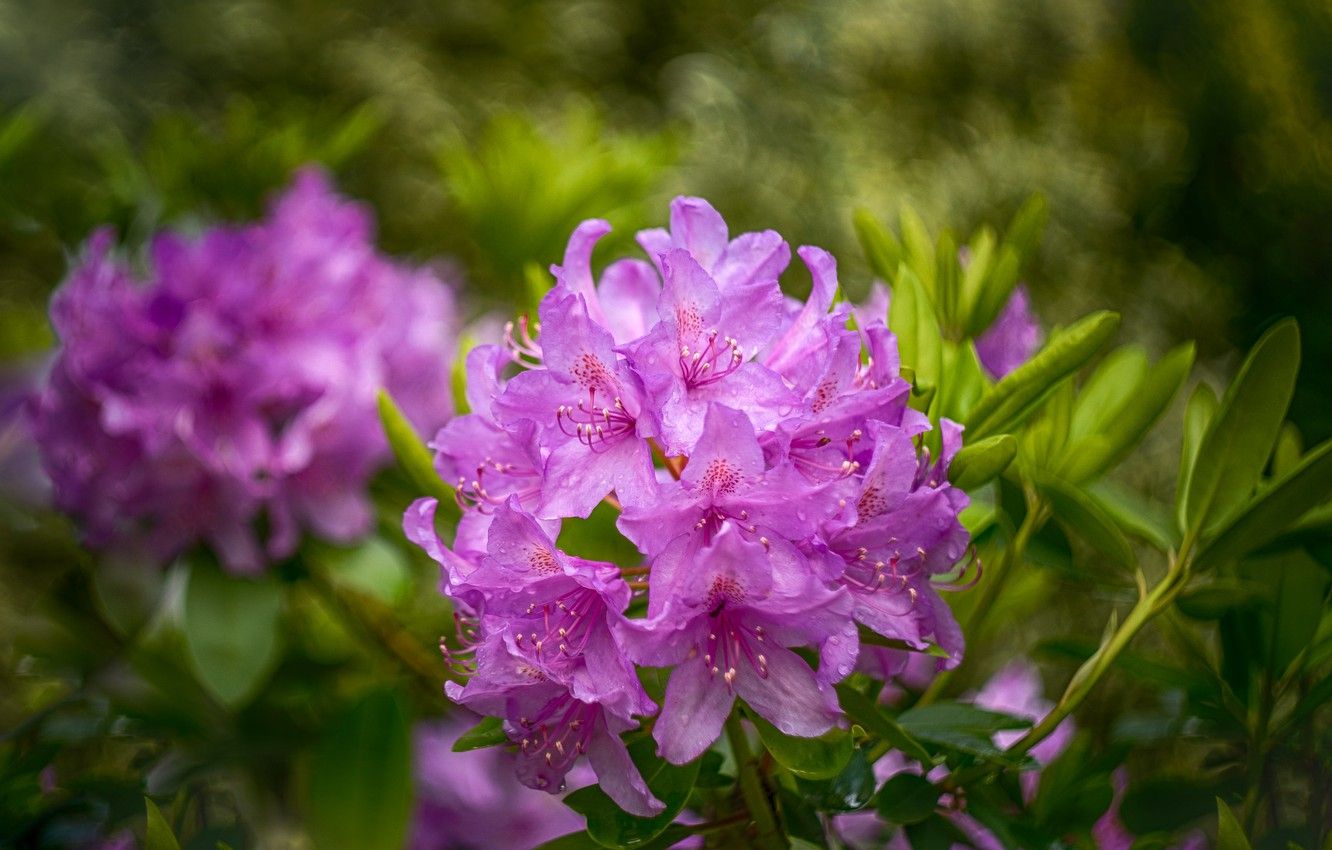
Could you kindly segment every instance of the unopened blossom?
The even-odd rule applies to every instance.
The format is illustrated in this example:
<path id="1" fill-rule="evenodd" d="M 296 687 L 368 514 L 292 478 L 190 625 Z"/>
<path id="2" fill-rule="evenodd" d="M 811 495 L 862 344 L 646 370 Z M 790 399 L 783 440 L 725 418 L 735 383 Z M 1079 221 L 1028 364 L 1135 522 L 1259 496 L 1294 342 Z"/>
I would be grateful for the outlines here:
<path id="1" fill-rule="evenodd" d="M 1040 324 L 1031 307 L 1029 293 L 1024 286 L 1019 285 L 1013 292 L 1005 306 L 990 326 L 974 343 L 982 365 L 992 378 L 1001 379 L 1028 360 L 1039 346 L 1041 339 Z"/>
<path id="2" fill-rule="evenodd" d="M 924 448 L 931 421 L 908 406 L 909 393 L 884 316 L 853 319 L 851 306 L 837 303 L 836 261 L 818 247 L 797 250 L 815 285 L 804 302 L 783 295 L 778 279 L 791 259 L 791 248 L 772 230 L 732 236 L 717 211 L 699 198 L 676 198 L 668 228 L 638 234 L 647 256 L 615 259 L 598 275 L 591 266 L 592 248 L 610 227 L 597 219 L 576 228 L 535 321 L 520 319 L 509 327 L 504 348 L 480 348 L 468 358 L 470 412 L 441 429 L 432 443 L 440 470 L 457 488 L 464 515 L 449 543 L 437 536 L 434 501 L 421 499 L 406 512 L 403 528 L 442 568 L 442 587 L 464 619 L 464 632 L 444 650 L 465 683 L 449 682 L 446 693 L 472 710 L 499 718 L 520 754 L 518 774 L 530 786 L 555 791 L 578 758 L 586 753 L 604 788 L 627 811 L 642 814 L 658 806 L 618 737 L 658 711 L 637 682 L 640 667 L 665 668 L 668 679 L 652 732 L 660 758 L 683 765 L 711 747 L 739 700 L 786 734 L 813 737 L 845 723 L 833 685 L 857 669 L 865 629 L 924 652 L 940 645 L 951 664 L 961 657 L 961 636 L 935 584 L 955 582 L 971 542 L 957 519 L 967 497 L 947 483 L 947 467 L 962 438 L 960 426 L 944 421 L 939 457 Z M 556 546 L 562 522 L 587 516 L 602 503 L 619 512 L 616 528 L 639 553 L 630 563 L 590 562 Z"/>
<path id="3" fill-rule="evenodd" d="M 78 520 L 90 546 L 120 550 L 160 563 L 199 543 L 211 547 L 231 570 L 250 572 L 291 554 L 304 531 L 339 542 L 365 534 L 372 520 L 365 483 L 388 456 L 374 405 L 379 388 L 387 388 L 419 427 L 436 428 L 449 416 L 448 361 L 453 351 L 452 293 L 431 271 L 392 262 L 375 249 L 370 212 L 337 196 L 321 172 L 304 171 L 258 224 L 212 227 L 196 237 L 167 231 L 153 239 L 142 271 L 113 252 L 111 232 L 97 232 L 52 302 L 51 318 L 62 345 L 32 412 L 33 427 L 58 506 Z"/>

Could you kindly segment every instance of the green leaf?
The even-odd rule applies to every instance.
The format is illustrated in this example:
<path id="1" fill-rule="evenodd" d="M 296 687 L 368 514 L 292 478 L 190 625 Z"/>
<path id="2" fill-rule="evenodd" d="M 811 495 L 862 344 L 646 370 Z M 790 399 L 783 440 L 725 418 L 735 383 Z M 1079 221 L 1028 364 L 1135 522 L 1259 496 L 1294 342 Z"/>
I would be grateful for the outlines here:
<path id="1" fill-rule="evenodd" d="M 1118 347 L 1109 353 L 1091 373 L 1079 392 L 1070 428 L 1070 435 L 1076 439 L 1100 433 L 1113 423 L 1117 409 L 1128 400 L 1138 385 L 1147 377 L 1150 361 L 1141 346 L 1131 344 Z"/>
<path id="2" fill-rule="evenodd" d="M 783 785 L 778 785 L 776 789 L 776 803 L 782 830 L 787 837 L 799 842 L 807 842 L 811 848 L 822 848 L 826 846 L 826 835 L 823 821 L 807 799 Z"/>
<path id="3" fill-rule="evenodd" d="M 279 583 L 273 577 L 249 578 L 228 574 L 215 564 L 200 560 L 192 565 L 185 594 L 184 631 L 189 655 L 201 682 L 225 705 L 234 707 L 246 702 L 279 658 L 278 630 L 282 593 Z"/>
<path id="4" fill-rule="evenodd" d="M 564 803 L 587 819 L 587 832 L 604 847 L 643 847 L 669 827 L 684 806 L 695 783 L 701 764 L 701 758 L 679 767 L 655 756 L 655 742 L 650 738 L 642 738 L 629 745 L 629 754 L 655 796 L 665 804 L 665 810 L 651 818 L 641 818 L 625 812 L 596 784 L 573 791 L 565 797 Z"/>
<path id="5" fill-rule="evenodd" d="M 934 310 L 919 277 L 903 264 L 893 284 L 888 319 L 890 329 L 897 335 L 901 363 L 914 371 L 916 384 L 937 388 L 942 367 L 942 338 Z"/>
<path id="6" fill-rule="evenodd" d="M 1195 564 L 1200 569 L 1223 562 L 1237 560 L 1276 538 L 1332 493 L 1332 441 L 1327 441 L 1307 454 L 1285 475 L 1265 488 L 1228 521 L 1198 554 Z"/>
<path id="7" fill-rule="evenodd" d="M 1210 532 L 1230 517 L 1250 499 L 1279 434 L 1293 391 L 1299 367 L 1300 339 L 1298 327 L 1293 320 L 1285 320 L 1269 330 L 1253 348 L 1225 395 L 1203 438 L 1189 479 L 1185 509 L 1185 528 Z"/>
<path id="8" fill-rule="evenodd" d="M 891 284 L 903 259 L 903 251 L 901 245 L 891 232 L 870 212 L 862 208 L 855 211 L 853 218 L 853 225 L 871 270 L 886 282 Z"/>
<path id="9" fill-rule="evenodd" d="M 1181 442 L 1181 463 L 1176 489 L 1176 512 L 1178 529 L 1186 529 L 1185 509 L 1189 484 L 1199 448 L 1219 405 L 1218 397 L 1209 385 L 1200 382 L 1195 388 L 1186 405 Z"/>
<path id="10" fill-rule="evenodd" d="M 1040 241 L 1048 219 L 1048 203 L 1042 194 L 1032 194 L 1015 215 L 1004 236 L 1004 243 L 1011 246 L 1021 255 L 1028 256 L 1036 247 Z"/>
<path id="11" fill-rule="evenodd" d="M 1092 441 L 1082 452 L 1074 448 L 1063 468 L 1063 474 L 1069 481 L 1080 482 L 1097 477 L 1120 462 L 1138 444 L 1164 413 L 1188 376 L 1194 360 L 1195 348 L 1190 342 L 1171 351 L 1138 382 L 1130 387 L 1130 393 L 1117 404 L 1109 407 L 1111 417 L 1097 420 L 1093 424 L 1098 440 Z"/>
<path id="12" fill-rule="evenodd" d="M 1021 257 L 1011 245 L 1001 245 L 998 250 L 997 257 L 983 283 L 969 315 L 965 331 L 967 337 L 974 338 L 980 335 L 992 324 L 1008 301 L 1017 285 L 1021 264 Z"/>
<path id="13" fill-rule="evenodd" d="M 971 843 L 958 827 L 949 820 L 936 814 L 918 823 L 908 824 L 905 828 L 908 843 L 912 850 L 951 850 L 957 846 L 968 847 Z"/>
<path id="14" fill-rule="evenodd" d="M 990 227 L 982 227 L 969 242 L 970 259 L 962 273 L 960 287 L 961 293 L 960 314 L 963 320 L 964 337 L 972 338 L 983 332 L 984 327 L 977 324 L 977 309 L 984 285 L 989 278 L 998 243 L 996 235 Z"/>
<path id="15" fill-rule="evenodd" d="M 1101 349 L 1118 328 L 1119 318 L 1115 313 L 1102 311 L 1088 316 L 1066 329 L 1056 332 L 1038 353 L 999 382 L 973 408 L 966 423 L 969 439 L 978 440 L 999 433 L 1011 433 L 1036 410 L 1044 399 Z"/>
<path id="16" fill-rule="evenodd" d="M 831 779 L 819 781 L 797 778 L 796 785 L 817 809 L 827 812 L 846 812 L 858 810 L 865 807 L 873 797 L 877 783 L 872 768 L 862 748 L 856 748 L 846 766 L 837 776 Z"/>
<path id="17" fill-rule="evenodd" d="M 933 755 L 905 730 L 898 721 L 882 712 L 869 697 L 844 682 L 836 686 L 840 704 L 844 713 L 868 732 L 884 740 L 909 757 L 927 765 L 933 765 Z"/>
<path id="18" fill-rule="evenodd" d="M 808 779 L 827 779 L 838 775 L 846 766 L 851 757 L 853 747 L 849 733 L 841 729 L 834 729 L 818 737 L 809 738 L 787 735 L 756 713 L 750 712 L 750 718 L 757 730 L 761 741 L 777 762 L 798 776 Z"/>
<path id="19" fill-rule="evenodd" d="M 460 511 L 454 497 L 454 490 L 442 480 L 434 468 L 430 452 L 410 422 L 387 391 L 381 389 L 378 396 L 378 410 L 382 426 L 398 465 L 421 494 L 430 496 L 438 500 L 440 515 L 457 521 Z"/>
<path id="20" fill-rule="evenodd" d="M 376 690 L 365 695 L 343 712 L 320 740 L 311 758 L 308 785 L 308 824 L 314 844 L 322 850 L 401 850 L 412 805 L 412 757 L 409 718 L 397 694 L 388 690 Z"/>
<path id="21" fill-rule="evenodd" d="M 587 831 L 583 831 L 567 834 L 538 845 L 534 850 L 602 850 L 603 845 L 596 842 Z"/>
<path id="22" fill-rule="evenodd" d="M 935 278 L 935 257 L 934 242 L 923 220 L 909 204 L 902 202 L 899 212 L 899 221 L 902 233 L 902 241 L 905 251 L 905 261 L 910 270 L 918 276 L 922 291 L 930 302 L 936 301 Z"/>
<path id="23" fill-rule="evenodd" d="M 501 719 L 497 717 L 484 717 L 481 721 L 461 735 L 454 743 L 451 748 L 453 752 L 464 752 L 507 743 L 508 737 L 504 731 Z"/>
<path id="24" fill-rule="evenodd" d="M 959 323 L 959 304 L 961 297 L 960 266 L 956 241 L 951 232 L 944 230 L 937 241 L 935 253 L 936 272 L 935 283 L 936 299 L 942 322 L 947 328 L 955 328 Z"/>
<path id="25" fill-rule="evenodd" d="M 914 738 L 973 755 L 991 758 L 1007 758 L 1004 752 L 993 743 L 992 736 L 998 731 L 1029 728 L 1029 721 L 996 712 L 984 710 L 968 704 L 952 702 L 942 702 L 907 710 L 898 717 L 901 727 Z"/>
<path id="26" fill-rule="evenodd" d="M 950 482 L 961 489 L 969 491 L 982 486 L 1002 474 L 1009 467 L 1017 452 L 1017 441 L 1011 434 L 1000 434 L 964 446 L 953 458 L 948 473 Z"/>
<path id="27" fill-rule="evenodd" d="M 1203 586 L 1183 592 L 1174 602 L 1180 611 L 1191 618 L 1206 621 L 1218 620 L 1225 614 L 1238 608 L 1249 608 L 1271 600 L 1271 593 L 1262 584 L 1236 579 L 1224 579 L 1218 578 Z"/>
<path id="28" fill-rule="evenodd" d="M 145 841 L 145 850 L 180 850 L 180 846 L 171 829 L 157 805 L 149 798 L 145 797 L 145 802 L 147 821 Z"/>
<path id="29" fill-rule="evenodd" d="M 1057 520 L 1111 560 L 1118 567 L 1129 571 L 1136 563 L 1136 558 L 1126 538 L 1112 519 L 1098 504 L 1075 485 L 1049 478 L 1038 481 L 1037 486 L 1050 504 Z"/>
<path id="30" fill-rule="evenodd" d="M 412 579 L 410 568 L 400 549 L 376 536 L 368 539 L 351 551 L 329 561 L 330 571 L 338 581 L 391 605 L 401 601 L 411 589 Z"/>
<path id="31" fill-rule="evenodd" d="M 1125 489 L 1106 481 L 1101 481 L 1083 490 L 1091 499 L 1127 533 L 1147 542 L 1163 553 L 1179 546 L 1178 533 L 1166 510 L 1133 491 Z"/>
<path id="32" fill-rule="evenodd" d="M 1218 817 L 1217 850 L 1252 850 L 1251 846 L 1242 829 L 1230 808 L 1221 798 L 1217 796 L 1216 801 Z"/>
<path id="33" fill-rule="evenodd" d="M 970 410 L 984 394 L 989 385 L 989 381 L 972 342 L 964 341 L 959 344 L 945 342 L 942 349 L 942 361 L 943 375 L 931 413 L 935 418 L 946 417 L 956 421 L 963 421 Z"/>
<path id="34" fill-rule="evenodd" d="M 875 797 L 875 806 L 879 814 L 887 821 L 902 825 L 917 823 L 929 818 L 935 812 L 940 794 L 939 789 L 923 777 L 908 773 L 898 773 L 887 780 Z"/>

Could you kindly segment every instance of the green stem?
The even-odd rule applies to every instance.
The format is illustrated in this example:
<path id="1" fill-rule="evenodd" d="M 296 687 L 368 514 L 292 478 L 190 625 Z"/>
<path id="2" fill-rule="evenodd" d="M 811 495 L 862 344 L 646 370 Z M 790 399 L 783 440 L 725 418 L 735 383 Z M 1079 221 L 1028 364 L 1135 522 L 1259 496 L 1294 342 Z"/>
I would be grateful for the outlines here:
<path id="1" fill-rule="evenodd" d="M 1138 601 L 1125 619 L 1114 632 L 1076 672 L 1055 707 L 1037 724 L 1006 750 L 1007 754 L 1024 755 L 1055 731 L 1063 720 L 1079 707 L 1097 683 L 1142 628 L 1170 605 L 1183 588 L 1189 576 L 1193 541 L 1187 538 L 1179 555 L 1172 560 L 1164 578 Z M 989 775 L 1000 768 L 991 763 L 956 771 L 940 784 L 946 790 L 954 789 Z"/>
<path id="2" fill-rule="evenodd" d="M 737 713 L 733 711 L 726 721 L 725 728 L 736 763 L 740 787 L 749 815 L 757 829 L 756 846 L 768 850 L 786 850 L 788 845 L 780 831 L 748 740 Z"/>
<path id="3" fill-rule="evenodd" d="M 1110 668 L 1140 630 L 1156 616 L 1168 607 L 1183 588 L 1188 574 L 1188 559 L 1182 555 L 1172 561 L 1165 577 L 1151 591 L 1141 598 L 1108 640 L 1078 669 L 1054 709 L 1007 750 L 1014 754 L 1024 754 L 1051 734 L 1066 717 L 1079 707 L 1099 680 Z"/>
<path id="4" fill-rule="evenodd" d="M 994 607 L 1006 578 L 1016 564 L 1021 561 L 1032 536 L 1044 523 L 1049 515 L 1047 509 L 1033 494 L 1028 494 L 1027 504 L 1028 510 L 1010 546 L 1006 548 L 990 570 L 988 578 L 982 584 L 977 598 L 972 606 L 967 609 L 959 624 L 969 641 L 978 637 L 990 610 Z M 940 697 L 958 668 L 939 672 L 917 702 L 918 707 L 929 705 Z"/>

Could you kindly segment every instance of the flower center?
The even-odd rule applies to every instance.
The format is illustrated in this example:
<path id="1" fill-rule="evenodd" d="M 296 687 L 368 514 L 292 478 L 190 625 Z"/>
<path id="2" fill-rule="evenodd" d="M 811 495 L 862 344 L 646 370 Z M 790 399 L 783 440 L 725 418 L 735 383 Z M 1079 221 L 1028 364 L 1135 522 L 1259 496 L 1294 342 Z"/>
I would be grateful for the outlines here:
<path id="1" fill-rule="evenodd" d="M 551 783 L 551 774 L 561 777 L 570 769 L 577 757 L 587 751 L 587 744 L 594 730 L 598 706 L 581 702 L 566 692 L 546 703 L 533 718 L 520 718 L 520 725 L 524 731 L 519 750 L 525 757 L 542 760 L 549 771 L 541 771 L 536 778 L 537 787 L 547 789 Z M 560 778 L 559 790 L 563 791 L 563 782 Z"/>
<path id="2" fill-rule="evenodd" d="M 738 673 L 738 665 L 744 663 L 753 668 L 760 678 L 766 679 L 768 674 L 767 659 L 762 650 L 766 639 L 765 630 L 760 626 L 749 627 L 728 611 L 724 604 L 729 597 L 721 593 L 721 608 L 715 613 L 705 646 L 703 661 L 712 677 L 721 677 L 729 689 L 733 689 Z M 714 590 L 717 586 L 720 580 L 714 580 Z"/>
<path id="3" fill-rule="evenodd" d="M 735 338 L 720 336 L 715 329 L 707 332 L 704 340 L 693 348 L 687 344 L 682 344 L 678 361 L 681 376 L 688 388 L 693 389 L 719 381 L 740 367 L 744 358 L 738 342 Z M 683 324 L 680 329 L 680 339 L 698 339 L 699 333 L 685 334 Z"/>
<path id="4" fill-rule="evenodd" d="M 586 647 L 604 606 L 599 594 L 587 588 L 579 587 L 552 600 L 529 605 L 526 611 L 526 621 L 516 626 L 515 644 L 523 651 L 529 653 L 539 661 L 553 656 L 572 657 L 579 655 Z"/>
<path id="5" fill-rule="evenodd" d="M 627 412 L 620 397 L 615 397 L 612 405 L 597 405 L 595 387 L 589 387 L 587 401 L 578 401 L 576 405 L 560 405 L 556 411 L 557 424 L 563 433 L 576 439 L 594 451 L 604 450 L 621 438 L 635 432 L 636 418 Z"/>

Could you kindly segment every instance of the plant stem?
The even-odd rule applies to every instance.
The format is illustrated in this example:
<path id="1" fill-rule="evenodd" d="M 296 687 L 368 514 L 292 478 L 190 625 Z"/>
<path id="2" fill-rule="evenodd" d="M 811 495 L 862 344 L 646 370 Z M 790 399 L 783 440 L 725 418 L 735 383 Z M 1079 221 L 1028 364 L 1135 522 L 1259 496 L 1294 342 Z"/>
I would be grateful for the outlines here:
<path id="1" fill-rule="evenodd" d="M 1191 539 L 1186 539 L 1180 553 L 1172 559 L 1166 574 L 1156 586 L 1140 598 L 1128 615 L 1114 632 L 1076 672 L 1055 707 L 1039 722 L 1005 751 L 1013 755 L 1025 754 L 1055 731 L 1063 720 L 1079 707 L 1099 680 L 1142 628 L 1170 605 L 1183 588 L 1189 577 L 1193 545 Z M 993 762 L 957 771 L 943 781 L 940 787 L 950 790 L 987 776 L 999 769 Z"/>
<path id="2" fill-rule="evenodd" d="M 1003 582 L 1016 564 L 1020 563 L 1031 538 L 1047 519 L 1049 510 L 1032 494 L 1028 494 L 1027 504 L 1028 510 L 1010 546 L 1006 547 L 990 572 L 988 580 L 983 581 L 978 597 L 959 624 L 968 640 L 978 637 L 985 620 L 999 596 Z M 917 706 L 927 706 L 940 697 L 958 668 L 939 672 L 917 702 Z"/>
<path id="3" fill-rule="evenodd" d="M 750 749 L 748 740 L 737 713 L 733 711 L 726 720 L 725 728 L 737 766 L 738 780 L 749 815 L 757 829 L 756 846 L 770 850 L 786 850 L 787 844 L 779 829 L 754 757 Z"/>
<path id="4" fill-rule="evenodd" d="M 1189 560 L 1185 553 L 1173 559 L 1165 576 L 1151 591 L 1141 598 L 1111 636 L 1076 672 L 1054 709 L 1008 749 L 1009 754 L 1024 754 L 1051 734 L 1064 719 L 1081 705 L 1092 689 L 1141 629 L 1151 620 L 1168 607 L 1183 588 L 1188 575 Z"/>

